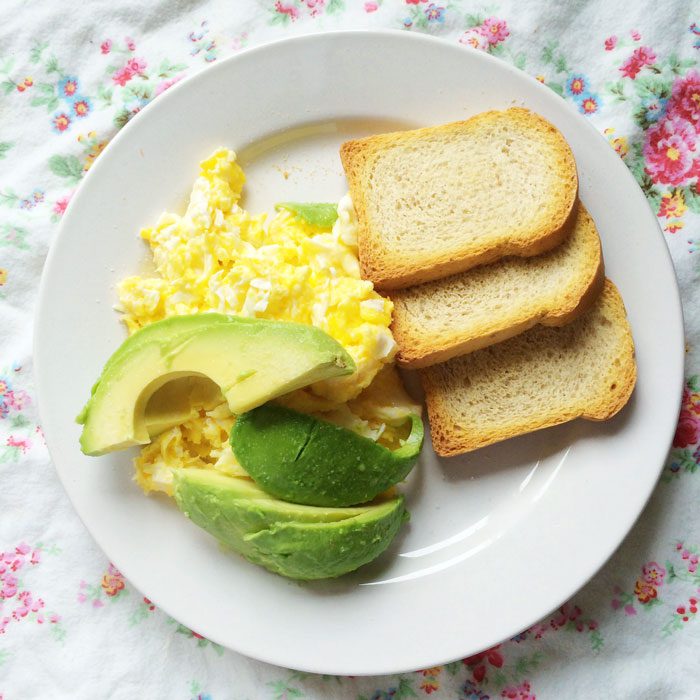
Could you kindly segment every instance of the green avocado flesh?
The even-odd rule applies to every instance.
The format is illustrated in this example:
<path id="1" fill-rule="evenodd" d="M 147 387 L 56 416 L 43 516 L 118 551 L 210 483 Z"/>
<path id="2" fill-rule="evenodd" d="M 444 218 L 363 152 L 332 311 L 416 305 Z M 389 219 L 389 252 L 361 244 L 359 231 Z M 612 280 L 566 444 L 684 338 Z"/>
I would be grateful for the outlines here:
<path id="1" fill-rule="evenodd" d="M 370 501 L 381 492 L 405 478 L 417 461 L 423 443 L 423 427 L 421 419 L 416 415 L 411 415 L 412 430 L 406 442 L 400 449 L 392 451 L 347 429 L 279 405 L 266 404 L 239 416 L 232 430 L 230 441 L 236 458 L 250 476 L 267 492 L 286 501 L 317 506 L 347 506 Z"/>
<path id="2" fill-rule="evenodd" d="M 208 313 L 173 317 L 149 325 L 130 336 L 108 360 L 99 379 L 93 387 L 91 397 L 76 420 L 84 426 L 80 440 L 82 452 L 89 455 L 97 455 L 149 442 L 154 429 L 160 429 L 167 421 L 150 429 L 145 414 L 150 398 L 168 382 L 186 377 L 206 377 L 218 386 L 232 413 L 238 414 L 260 405 L 269 400 L 321 380 L 352 373 L 355 369 L 352 359 L 339 343 L 319 329 L 306 325 Z"/>
<path id="3" fill-rule="evenodd" d="M 275 209 L 278 210 L 283 209 L 288 211 L 313 226 L 324 228 L 331 228 L 334 224 L 338 217 L 337 209 L 339 205 L 331 203 L 306 203 L 285 202 L 276 204 Z"/>
<path id="4" fill-rule="evenodd" d="M 322 508 L 288 503 L 274 498 L 246 479 L 234 478 L 208 470 L 178 469 L 174 471 L 174 496 L 179 509 L 196 524 L 250 561 L 288 578 L 306 580 L 338 577 L 352 571 L 376 558 L 387 548 L 408 516 L 401 496 L 355 508 Z"/>

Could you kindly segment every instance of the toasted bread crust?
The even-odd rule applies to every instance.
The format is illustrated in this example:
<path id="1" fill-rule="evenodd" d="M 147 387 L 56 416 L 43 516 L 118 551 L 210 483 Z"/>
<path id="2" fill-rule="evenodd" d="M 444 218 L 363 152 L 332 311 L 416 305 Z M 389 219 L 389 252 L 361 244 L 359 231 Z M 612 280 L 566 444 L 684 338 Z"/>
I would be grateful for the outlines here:
<path id="1" fill-rule="evenodd" d="M 607 280 L 596 304 L 588 312 L 592 314 L 602 312 L 606 323 L 612 323 L 620 329 L 620 341 L 615 353 L 613 367 L 601 368 L 601 379 L 596 386 L 591 386 L 585 404 L 572 403 L 560 405 L 557 411 L 544 415 L 519 415 L 517 410 L 490 425 L 477 430 L 469 426 L 466 418 L 458 419 L 449 401 L 454 398 L 447 364 L 437 365 L 419 371 L 425 392 L 433 445 L 437 454 L 447 457 L 464 453 L 513 437 L 566 422 L 581 417 L 589 420 L 600 421 L 609 419 L 619 412 L 629 399 L 636 383 L 636 365 L 634 357 L 634 343 L 622 300 L 614 284 Z M 503 367 L 507 369 L 508 353 L 517 352 L 512 343 L 520 343 L 525 336 L 505 342 L 501 347 Z M 452 363 L 470 362 L 468 358 L 455 358 Z M 499 352 L 499 345 L 482 352 Z M 468 382 L 468 367 L 463 367 L 464 375 Z M 538 329 L 532 329 L 529 333 L 538 333 Z"/>
<path id="2" fill-rule="evenodd" d="M 541 117 L 523 108 L 511 108 L 505 111 L 492 111 L 479 114 L 468 120 L 440 126 L 379 135 L 347 142 L 341 146 L 340 154 L 357 214 L 359 227 L 358 236 L 359 257 L 363 276 L 373 282 L 377 288 L 384 290 L 397 289 L 450 275 L 510 255 L 524 256 L 539 255 L 561 243 L 566 236 L 578 190 L 578 182 L 575 162 L 569 146 L 556 128 Z M 385 245 L 368 212 L 368 182 L 374 162 L 386 148 L 406 143 L 414 143 L 428 136 L 441 135 L 448 136 L 473 131 L 481 124 L 503 119 L 519 122 L 548 144 L 548 154 L 559 174 L 560 191 L 552 194 L 550 215 L 533 222 L 527 231 L 501 236 L 500 240 L 481 240 L 477 237 L 467 239 L 459 249 L 442 250 L 438 247 L 428 254 L 413 257 L 404 253 L 399 245 L 390 249 Z"/>
<path id="3" fill-rule="evenodd" d="M 586 248 L 586 265 L 562 292 L 560 297 L 535 306 L 528 298 L 517 299 L 507 310 L 494 311 L 468 327 L 457 321 L 451 329 L 436 332 L 421 320 L 415 301 L 417 294 L 428 300 L 439 288 L 444 294 L 451 281 L 468 280 L 474 269 L 440 281 L 389 293 L 394 305 L 392 332 L 399 347 L 397 361 L 403 367 L 417 369 L 446 361 L 502 341 L 521 333 L 538 324 L 553 326 L 564 325 L 574 320 L 590 308 L 604 285 L 604 266 L 599 237 L 594 224 L 583 204 L 579 202 L 574 226 L 576 239 L 569 242 Z M 480 269 L 483 273 L 490 267 L 499 275 L 510 266 L 539 265 L 538 258 L 517 259 L 507 258 Z M 558 248 L 549 255 L 557 254 Z M 441 300 L 435 299 L 438 306 Z"/>

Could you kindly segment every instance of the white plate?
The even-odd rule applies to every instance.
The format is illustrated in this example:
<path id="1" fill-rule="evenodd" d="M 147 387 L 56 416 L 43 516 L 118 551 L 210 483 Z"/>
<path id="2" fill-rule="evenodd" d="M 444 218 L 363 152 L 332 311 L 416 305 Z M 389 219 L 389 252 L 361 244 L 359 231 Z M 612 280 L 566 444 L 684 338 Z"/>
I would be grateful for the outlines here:
<path id="1" fill-rule="evenodd" d="M 71 205 L 45 266 L 36 324 L 35 359 L 44 430 L 57 469 L 76 510 L 102 549 L 137 588 L 179 621 L 220 644 L 264 661 L 307 671 L 343 674 L 381 674 L 430 666 L 479 651 L 522 630 L 565 601 L 597 571 L 629 531 L 651 493 L 671 440 L 679 406 L 683 360 L 682 316 L 672 264 L 655 219 L 634 179 L 605 140 L 561 99 L 534 80 L 487 55 L 427 37 L 393 32 L 341 32 L 300 37 L 253 49 L 219 63 L 168 91 L 121 131 L 93 166 Z M 136 233 L 164 210 L 181 206 L 195 176 L 197 163 L 220 144 L 239 150 L 248 170 L 247 207 L 266 210 L 280 200 L 327 200 L 339 197 L 346 187 L 337 153 L 339 143 L 349 137 L 402 125 L 435 125 L 511 104 L 525 105 L 557 124 L 573 148 L 579 168 L 581 197 L 601 233 L 608 275 L 616 282 L 626 303 L 637 347 L 638 384 L 630 403 L 616 419 L 604 424 L 577 421 L 449 460 L 437 460 L 429 445 L 406 488 L 412 519 L 382 559 L 341 580 L 303 585 L 280 578 L 219 550 L 215 540 L 189 522 L 165 499 L 145 497 L 131 481 L 131 452 L 96 459 L 82 456 L 78 446 L 79 427 L 73 422 L 105 360 L 125 336 L 114 310 L 116 281 L 138 270 L 146 252 Z"/>

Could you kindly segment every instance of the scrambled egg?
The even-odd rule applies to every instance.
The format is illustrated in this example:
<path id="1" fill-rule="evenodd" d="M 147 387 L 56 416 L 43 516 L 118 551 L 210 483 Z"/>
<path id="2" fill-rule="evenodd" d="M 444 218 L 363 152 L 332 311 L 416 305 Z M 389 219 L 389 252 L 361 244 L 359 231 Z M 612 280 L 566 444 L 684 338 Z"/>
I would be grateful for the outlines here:
<path id="1" fill-rule="evenodd" d="M 119 308 L 131 333 L 147 324 L 173 315 L 212 311 L 251 317 L 298 322 L 317 326 L 341 343 L 357 363 L 356 375 L 319 382 L 310 389 L 309 407 L 330 409 L 355 397 L 394 356 L 397 347 L 389 330 L 393 305 L 374 291 L 371 282 L 360 279 L 354 211 L 348 196 L 339 204 L 339 216 L 332 230 L 316 228 L 285 210 L 278 213 L 265 228 L 265 214 L 253 216 L 237 205 L 245 179 L 232 151 L 222 148 L 202 163 L 184 216 L 164 212 L 154 228 L 145 228 L 140 234 L 150 244 L 158 277 L 130 277 L 119 283 Z"/>
<path id="2" fill-rule="evenodd" d="M 386 444 L 398 444 L 407 413 L 419 410 L 405 393 L 392 362 L 397 348 L 389 329 L 393 305 L 374 291 L 372 283 L 361 279 L 357 255 L 356 222 L 352 203 L 347 195 L 339 202 L 337 219 L 332 229 L 317 227 L 287 211 L 278 212 L 266 226 L 266 214 L 253 215 L 238 206 L 245 177 L 231 150 L 221 149 L 201 163 L 185 214 L 163 213 L 154 227 L 142 229 L 141 235 L 149 243 L 158 276 L 125 278 L 118 286 L 119 303 L 117 307 L 131 333 L 148 324 L 170 316 L 209 311 L 311 324 L 325 331 L 342 344 L 356 362 L 357 372 L 351 376 L 329 379 L 288 395 L 283 402 L 298 410 L 316 414 Z M 212 468 L 229 474 L 242 474 L 228 444 L 228 435 L 235 419 L 224 404 L 160 435 L 136 458 L 137 480 L 144 490 L 170 491 L 170 467 Z"/>

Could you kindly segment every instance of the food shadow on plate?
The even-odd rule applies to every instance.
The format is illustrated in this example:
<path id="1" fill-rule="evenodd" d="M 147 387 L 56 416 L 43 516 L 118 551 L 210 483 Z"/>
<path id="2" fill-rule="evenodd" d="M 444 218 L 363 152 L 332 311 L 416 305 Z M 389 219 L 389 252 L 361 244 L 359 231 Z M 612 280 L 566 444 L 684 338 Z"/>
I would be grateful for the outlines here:
<path id="1" fill-rule="evenodd" d="M 356 570 L 334 579 L 326 579 L 314 581 L 296 582 L 312 593 L 320 595 L 331 595 L 336 596 L 356 592 L 358 587 L 366 583 L 383 579 L 396 563 L 400 553 L 405 549 L 405 543 L 411 534 L 412 520 L 404 523 L 387 549 L 375 559 Z M 411 488 L 419 492 L 421 480 L 424 479 L 422 466 L 419 462 L 409 477 Z M 405 483 L 399 485 L 401 493 L 406 496 L 407 511 L 411 512 L 408 490 Z"/>

